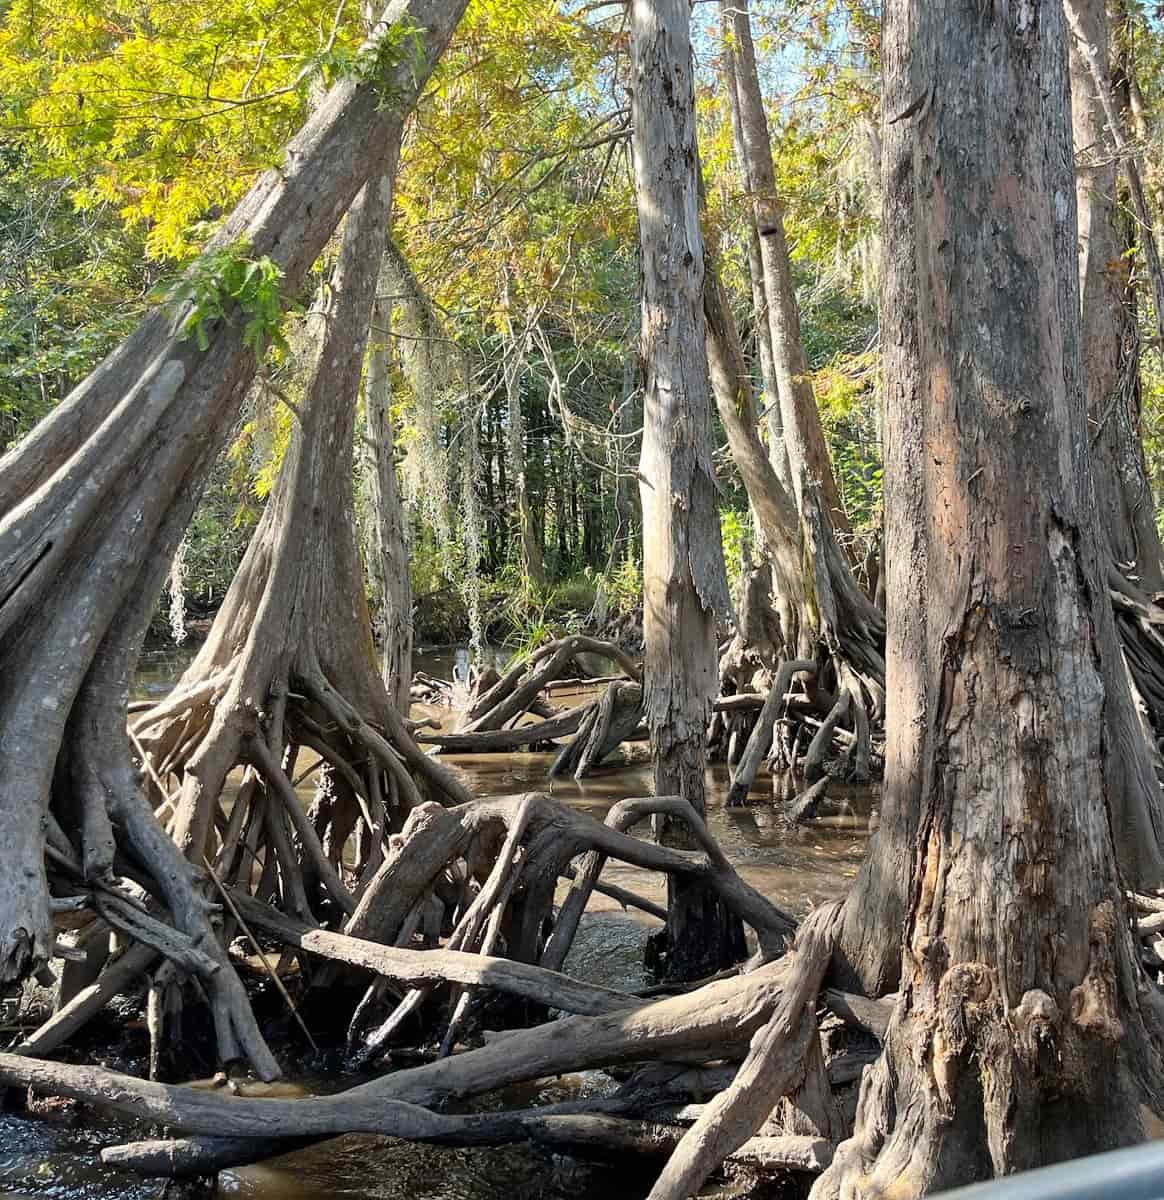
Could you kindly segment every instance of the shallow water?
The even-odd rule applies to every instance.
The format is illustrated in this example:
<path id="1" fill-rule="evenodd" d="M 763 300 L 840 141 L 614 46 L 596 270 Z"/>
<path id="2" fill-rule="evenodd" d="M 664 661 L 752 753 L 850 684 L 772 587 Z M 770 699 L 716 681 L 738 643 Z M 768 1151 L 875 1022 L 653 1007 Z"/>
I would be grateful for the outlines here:
<path id="1" fill-rule="evenodd" d="M 638 1200 L 649 1192 L 652 1175 L 636 1162 L 596 1167 L 523 1147 L 456 1149 L 420 1146 L 388 1139 L 352 1134 L 262 1164 L 219 1174 L 217 1195 L 265 1200 L 322 1200 L 326 1197 L 380 1200 Z M 847 791 L 826 810 L 838 819 L 825 826 L 792 827 L 773 801 L 771 780 L 764 774 L 756 784 L 749 808 L 726 810 L 727 768 L 720 763 L 708 770 L 708 825 L 743 879 L 795 915 L 843 892 L 859 867 L 877 797 L 870 789 Z M 102 1167 L 99 1149 L 143 1133 L 109 1120 L 78 1120 L 66 1111 L 29 1117 L 0 1114 L 0 1195 L 80 1200 L 144 1200 L 165 1194 L 164 1184 Z M 627 764 L 605 769 L 585 782 L 548 781 L 549 754 L 519 753 L 447 756 L 477 796 L 494 796 L 541 789 L 600 820 L 616 800 L 651 792 L 645 747 L 630 747 Z M 595 895 L 566 969 L 608 986 L 635 988 L 643 986 L 642 944 L 657 920 L 636 910 L 625 916 L 615 901 Z M 193 646 L 148 651 L 143 657 L 134 697 L 152 700 L 164 695 L 193 655 Z M 560 1100 L 604 1084 L 598 1073 L 508 1091 L 505 1106 Z M 602 879 L 664 904 L 666 886 L 661 876 L 612 862 Z M 440 678 L 451 678 L 454 648 L 418 653 L 415 667 Z M 594 693 L 582 687 L 554 693 L 555 704 L 582 703 Z M 449 710 L 425 708 L 415 712 L 451 723 Z M 727 1185 L 718 1193 L 735 1194 Z"/>

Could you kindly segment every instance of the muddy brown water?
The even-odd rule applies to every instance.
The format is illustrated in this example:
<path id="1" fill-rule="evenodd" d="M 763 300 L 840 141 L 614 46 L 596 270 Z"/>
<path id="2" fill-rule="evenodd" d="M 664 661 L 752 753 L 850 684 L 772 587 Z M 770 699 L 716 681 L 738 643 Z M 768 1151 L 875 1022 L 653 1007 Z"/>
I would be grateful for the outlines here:
<path id="1" fill-rule="evenodd" d="M 522 1147 L 456 1149 L 421 1146 L 384 1138 L 352 1134 L 258 1165 L 220 1173 L 215 1194 L 264 1200 L 323 1200 L 328 1197 L 376 1200 L 635 1200 L 648 1193 L 652 1175 L 635 1162 L 600 1167 Z M 721 763 L 708 770 L 709 826 L 744 880 L 796 915 L 844 891 L 859 867 L 877 797 L 869 790 L 849 791 L 831 802 L 829 823 L 808 828 L 789 826 L 773 798 L 771 781 L 762 774 L 746 809 L 725 809 L 728 771 Z M 28 1116 L 0 1113 L 0 1195 L 68 1200 L 144 1200 L 166 1194 L 165 1184 L 106 1168 L 98 1161 L 101 1147 L 145 1135 L 142 1128 L 64 1109 Z M 606 769 L 584 782 L 547 780 L 551 755 L 528 753 L 448 756 L 476 795 L 491 796 L 550 789 L 556 798 L 601 820 L 614 801 L 650 792 L 645 747 L 630 747 L 625 764 Z M 643 942 L 657 922 L 643 913 L 624 914 L 614 902 L 596 894 L 567 965 L 570 972 L 610 986 L 636 989 L 646 982 L 642 966 Z M 595 1072 L 509 1090 L 482 1103 L 495 1108 L 552 1102 L 611 1085 L 606 1076 Z M 193 652 L 185 647 L 144 655 L 136 692 L 140 698 L 156 698 L 167 691 Z M 662 903 L 666 887 L 660 876 L 612 862 L 602 878 Z M 440 678 L 452 677 L 453 648 L 419 653 L 416 667 Z M 309 1090 L 333 1091 L 351 1081 L 335 1078 L 303 1080 Z M 580 688 L 555 694 L 555 702 L 569 705 L 589 699 L 590 691 Z M 450 724 L 449 710 L 424 708 L 420 712 Z M 738 1194 L 729 1184 L 708 1193 Z"/>

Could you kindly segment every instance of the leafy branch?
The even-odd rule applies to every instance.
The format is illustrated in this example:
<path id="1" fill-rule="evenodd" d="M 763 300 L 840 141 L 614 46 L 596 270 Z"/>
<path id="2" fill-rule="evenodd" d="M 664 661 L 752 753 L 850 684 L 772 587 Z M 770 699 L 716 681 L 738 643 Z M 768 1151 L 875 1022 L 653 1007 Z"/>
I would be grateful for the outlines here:
<path id="1" fill-rule="evenodd" d="M 286 351 L 283 323 L 285 308 L 282 286 L 283 270 L 267 255 L 254 259 L 248 254 L 249 246 L 241 241 L 211 252 L 199 259 L 171 293 L 170 302 L 175 305 L 190 304 L 191 310 L 183 326 L 182 337 L 195 337 L 200 350 L 206 350 L 209 345 L 209 324 L 225 318 L 234 308 L 247 317 L 243 333 L 244 345 L 253 348 L 260 357 L 271 344 Z"/>

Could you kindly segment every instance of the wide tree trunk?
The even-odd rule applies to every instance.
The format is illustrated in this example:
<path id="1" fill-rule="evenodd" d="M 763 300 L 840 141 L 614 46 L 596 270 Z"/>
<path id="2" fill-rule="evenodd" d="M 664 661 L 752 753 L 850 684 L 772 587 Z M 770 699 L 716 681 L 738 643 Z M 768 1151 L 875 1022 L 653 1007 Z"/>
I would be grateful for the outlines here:
<path id="1" fill-rule="evenodd" d="M 114 849 L 125 847 L 173 905 L 178 903 L 174 881 L 185 869 L 171 862 L 158 826 L 140 815 L 143 802 L 123 731 L 127 684 L 168 559 L 181 536 L 210 466 L 226 439 L 257 366 L 251 318 L 227 297 L 227 316 L 206 322 L 207 349 L 185 333 L 197 298 L 158 309 L 17 448 L 0 461 L 0 834 L 14 852 L 0 889 L 0 980 L 16 979 L 47 958 L 53 941 L 43 851 L 49 801 L 78 845 L 89 879 L 111 872 Z M 376 27 L 381 34 L 407 23 L 409 53 L 388 56 L 374 79 L 344 81 L 332 89 L 288 148 L 285 162 L 254 185 L 191 271 L 191 278 L 220 288 L 224 258 L 268 259 L 282 271 L 284 292 L 293 294 L 366 178 L 382 169 L 389 133 L 412 106 L 463 12 L 464 0 L 393 0 Z M 237 995 L 215 1008 L 224 1057 L 248 1053 L 267 1074 L 276 1069 L 254 1033 L 240 1030 L 251 1018 Z M 204 905 L 198 919 L 190 904 L 190 934 L 210 939 Z"/>
<path id="2" fill-rule="evenodd" d="M 882 1057 L 864 1077 L 855 1133 L 814 1188 L 815 1197 L 884 1192 L 907 1196 L 1115 1146 L 1142 1138 L 1138 1083 L 1159 1084 L 1159 1060 L 1146 1029 L 1154 986 L 1141 975 L 1129 935 L 1115 840 L 1122 802 L 1110 772 L 1112 714 L 1128 710 L 1126 683 L 1100 565 L 1080 366 L 1074 199 L 1069 138 L 1066 30 L 1060 1 L 991 7 L 894 0 L 886 8 L 884 52 L 887 251 L 882 329 L 890 357 L 886 412 L 889 657 L 898 687 L 891 686 L 886 801 L 917 808 L 882 828 L 880 843 L 913 863 L 904 909 L 902 992 Z"/>
<path id="3" fill-rule="evenodd" d="M 1119 567 L 1150 594 L 1164 590 L 1161 546 L 1142 445 L 1137 329 L 1126 234 L 1118 201 L 1119 163 L 1092 71 L 1077 39 L 1071 39 L 1072 121 L 1077 168 L 1076 187 L 1078 206 L 1083 370 L 1097 502 L 1111 553 Z M 1115 94 L 1111 76 L 1108 19 L 1106 0 L 1075 0 L 1074 6 L 1083 37 L 1094 50 L 1102 87 Z"/>
<path id="4" fill-rule="evenodd" d="M 391 410 L 392 386 L 390 376 L 393 299 L 382 286 L 372 306 L 370 342 L 367 357 L 364 389 L 367 514 L 366 558 L 374 634 L 380 646 L 381 673 L 391 699 L 403 717 L 409 714 L 413 648 L 412 595 L 408 557 L 407 524 L 397 480 Z M 385 173 L 384 221 L 390 226 L 396 163 L 390 162 Z M 390 266 L 380 272 L 382 277 L 391 276 Z"/>
<path id="5" fill-rule="evenodd" d="M 645 712 L 650 733 L 657 795 L 679 794 L 701 814 L 705 809 L 705 733 L 718 687 L 716 619 L 729 605 L 718 523 L 702 308 L 703 248 L 700 224 L 689 6 L 682 0 L 634 0 L 632 8 L 634 159 L 643 275 L 642 355 L 645 366 L 644 427 L 640 465 L 644 555 Z M 713 893 L 697 884 L 673 881 L 670 887 L 668 973 L 691 978 L 714 971 L 741 955 L 742 931 Z"/>

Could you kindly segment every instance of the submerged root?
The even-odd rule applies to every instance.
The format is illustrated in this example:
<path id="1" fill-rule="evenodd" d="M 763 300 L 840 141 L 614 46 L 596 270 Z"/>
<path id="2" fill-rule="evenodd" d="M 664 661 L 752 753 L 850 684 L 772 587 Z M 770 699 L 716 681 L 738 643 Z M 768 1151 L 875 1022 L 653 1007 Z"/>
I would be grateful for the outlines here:
<path id="1" fill-rule="evenodd" d="M 701 1062 L 744 1052 L 749 1037 L 764 1025 L 790 987 L 801 990 L 794 957 L 745 975 L 719 981 L 685 995 L 618 1008 L 604 1015 L 568 1017 L 488 1043 L 482 1048 L 407 1070 L 398 1071 L 338 1095 L 297 1100 L 248 1099 L 211 1091 L 140 1081 L 98 1068 L 62 1065 L 0 1053 L 0 1082 L 71 1097 L 138 1118 L 157 1122 L 178 1133 L 235 1139 L 233 1146 L 253 1156 L 260 1145 L 362 1130 L 422 1140 L 495 1141 L 526 1134 L 524 1124 L 531 1116 L 544 1119 L 547 1112 L 453 1116 L 431 1112 L 427 1106 L 481 1094 L 507 1084 L 574 1071 L 652 1059 Z M 706 1072 L 671 1069 L 640 1085 L 639 1111 L 647 1099 L 680 1101 Z M 207 1143 L 203 1147 L 221 1166 L 223 1147 Z M 189 1145 L 174 1160 L 190 1164 Z M 246 1147 L 236 1139 L 260 1139 Z M 480 968 L 487 983 L 489 967 Z"/>
<path id="2" fill-rule="evenodd" d="M 560 1151 L 601 1158 L 630 1153 L 671 1159 L 653 1194 L 685 1196 L 724 1161 L 755 1170 L 821 1171 L 833 1157 L 832 1137 L 802 1124 L 763 1123 L 782 1096 L 800 1094 L 812 1063 L 820 1060 L 815 1012 L 820 978 L 828 959 L 836 906 L 826 906 L 811 917 L 790 956 L 750 973 L 716 981 L 680 996 L 643 1003 L 531 967 L 518 987 L 541 987 L 544 1001 L 557 1003 L 570 988 L 594 1014 L 568 1017 L 491 1041 L 479 1049 L 390 1074 L 335 1096 L 295 1099 L 251 1099 L 226 1093 L 140 1081 L 98 1068 L 65 1066 L 0 1053 L 0 1083 L 61 1095 L 165 1126 L 175 1137 L 111 1148 L 102 1157 L 118 1167 L 171 1175 L 198 1174 L 288 1151 L 317 1138 L 362 1131 L 454 1146 L 529 1140 Z M 517 966 L 454 951 L 406 952 L 299 926 L 243 898 L 249 920 L 300 948 L 387 973 L 399 981 L 441 978 L 512 987 Z M 516 1082 L 652 1060 L 611 1094 L 534 1109 L 454 1115 L 432 1110 L 452 1099 L 462 1101 Z M 521 812 L 527 829 L 535 827 L 539 802 L 527 797 Z M 730 1064 L 748 1049 L 752 1048 L 739 1069 Z"/>

